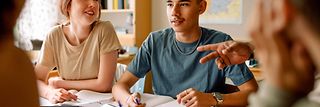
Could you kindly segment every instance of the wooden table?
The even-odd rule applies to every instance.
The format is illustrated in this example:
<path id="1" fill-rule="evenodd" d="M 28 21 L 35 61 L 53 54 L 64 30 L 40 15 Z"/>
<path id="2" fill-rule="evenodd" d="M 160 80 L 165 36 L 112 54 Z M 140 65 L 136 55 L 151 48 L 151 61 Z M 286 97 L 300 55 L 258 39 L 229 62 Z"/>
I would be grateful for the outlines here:
<path id="1" fill-rule="evenodd" d="M 261 69 L 257 68 L 249 68 L 250 70 L 253 74 L 257 82 L 262 81 L 264 78 L 262 74 Z"/>

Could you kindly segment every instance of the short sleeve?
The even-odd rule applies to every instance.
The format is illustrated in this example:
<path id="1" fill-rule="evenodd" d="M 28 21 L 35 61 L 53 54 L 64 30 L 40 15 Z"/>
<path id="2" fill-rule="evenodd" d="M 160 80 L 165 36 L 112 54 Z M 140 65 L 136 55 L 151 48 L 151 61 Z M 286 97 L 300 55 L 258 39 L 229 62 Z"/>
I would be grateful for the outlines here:
<path id="1" fill-rule="evenodd" d="M 150 46 L 152 46 L 152 38 L 150 34 L 148 37 L 143 43 L 141 47 L 133 60 L 129 65 L 127 69 L 130 72 L 137 77 L 140 78 L 144 77 L 146 74 L 151 68 L 151 50 Z"/>
<path id="2" fill-rule="evenodd" d="M 100 45 L 99 43 L 100 47 L 100 54 L 105 54 L 118 49 L 121 49 L 121 45 L 117 36 L 114 28 L 112 24 L 108 21 L 106 22 L 99 22 L 101 23 L 97 26 L 99 26 L 99 30 L 102 30 L 98 32 L 102 32 L 101 34 Z"/>
<path id="3" fill-rule="evenodd" d="M 57 64 L 54 59 L 54 49 L 53 36 L 59 36 L 57 35 L 53 35 L 55 34 L 51 33 L 49 34 L 48 34 L 42 45 L 39 56 L 38 57 L 38 64 L 40 64 L 47 67 L 51 69 L 51 68 L 56 67 Z"/>
<path id="4" fill-rule="evenodd" d="M 244 83 L 253 78 L 254 78 L 253 74 L 252 73 L 247 66 L 243 63 L 241 64 L 239 64 L 231 66 L 226 67 L 224 70 L 226 73 L 226 77 L 230 78 L 234 84 L 234 85 L 238 86 Z"/>
<path id="5" fill-rule="evenodd" d="M 225 41 L 228 41 L 233 40 L 230 35 L 225 34 L 226 36 Z"/>

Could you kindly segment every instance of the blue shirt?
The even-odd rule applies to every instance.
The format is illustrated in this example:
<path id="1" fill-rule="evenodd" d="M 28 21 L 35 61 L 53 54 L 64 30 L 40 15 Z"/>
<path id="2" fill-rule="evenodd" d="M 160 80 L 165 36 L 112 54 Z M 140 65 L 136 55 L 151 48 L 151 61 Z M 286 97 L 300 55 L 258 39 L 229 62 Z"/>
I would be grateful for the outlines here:
<path id="1" fill-rule="evenodd" d="M 201 28 L 202 33 L 199 40 L 193 43 L 186 43 L 178 42 L 175 38 L 175 33 L 172 28 L 168 28 L 163 30 L 151 33 L 142 45 L 139 51 L 133 61 L 129 65 L 127 70 L 137 77 L 141 78 L 145 76 L 147 72 L 151 71 L 153 78 L 153 90 L 155 94 L 162 95 L 170 96 L 174 98 L 182 91 L 189 88 L 193 88 L 199 91 L 204 92 L 223 92 L 225 84 L 225 79 L 226 77 L 230 78 L 235 85 L 240 85 L 253 78 L 253 76 L 246 65 L 244 64 L 235 65 L 224 68 L 223 71 L 219 70 L 214 60 L 212 60 L 204 64 L 199 63 L 199 59 L 210 53 L 210 51 L 204 52 L 199 52 L 195 49 L 199 46 L 202 45 L 217 43 L 233 39 L 230 36 L 224 33 L 218 31 L 205 28 Z"/>

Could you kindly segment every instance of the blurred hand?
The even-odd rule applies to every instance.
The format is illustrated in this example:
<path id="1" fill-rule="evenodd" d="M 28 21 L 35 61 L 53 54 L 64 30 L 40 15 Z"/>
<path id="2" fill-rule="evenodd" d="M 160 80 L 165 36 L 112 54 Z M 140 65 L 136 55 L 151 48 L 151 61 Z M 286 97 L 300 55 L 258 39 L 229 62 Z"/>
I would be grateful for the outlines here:
<path id="1" fill-rule="evenodd" d="M 48 85 L 54 88 L 61 88 L 63 87 L 59 87 L 58 83 L 64 80 L 60 77 L 52 77 L 48 79 Z"/>
<path id="2" fill-rule="evenodd" d="M 75 101 L 77 100 L 77 96 L 71 93 L 66 90 L 61 88 L 57 89 L 51 88 L 52 89 L 48 89 L 48 91 L 46 95 L 47 99 L 52 103 L 61 103 L 65 101 L 75 100 Z"/>
<path id="3" fill-rule="evenodd" d="M 199 60 L 201 64 L 206 63 L 206 62 L 215 58 L 217 58 L 215 62 L 218 66 L 219 69 L 221 69 L 228 65 L 239 64 L 243 63 L 247 60 L 249 59 L 250 55 L 253 51 L 253 46 L 252 46 L 248 43 L 243 42 L 231 41 L 228 41 L 220 43 L 205 45 L 204 46 L 200 46 L 196 49 L 200 52 L 205 51 L 214 51 Z"/>
<path id="4" fill-rule="evenodd" d="M 187 107 L 211 107 L 211 106 L 216 104 L 217 103 L 215 99 L 214 98 L 211 93 L 206 93 L 200 92 L 192 88 L 190 88 L 180 93 L 176 96 L 177 98 L 178 103 L 181 104 L 185 105 Z"/>
<path id="5" fill-rule="evenodd" d="M 137 93 L 130 94 L 132 95 L 128 97 L 126 101 L 127 105 L 130 107 L 144 107 L 147 105 L 145 103 L 141 103 L 141 95 L 140 94 L 136 92 Z"/>
<path id="6" fill-rule="evenodd" d="M 275 15 L 271 12 L 269 7 L 263 5 L 270 5 L 263 2 L 263 0 L 257 0 L 257 9 L 254 9 L 255 13 L 250 22 L 252 22 L 249 27 L 249 33 L 253 39 L 253 43 L 255 47 L 255 54 L 261 64 L 261 68 L 265 75 L 266 81 L 269 84 L 298 96 L 302 96 L 306 95 L 313 89 L 314 83 L 315 69 L 314 64 L 310 58 L 310 54 L 306 51 L 306 47 L 301 44 L 298 40 L 288 35 L 287 31 L 285 28 L 285 22 L 282 22 L 283 26 L 280 22 L 275 23 L 274 21 Z"/>

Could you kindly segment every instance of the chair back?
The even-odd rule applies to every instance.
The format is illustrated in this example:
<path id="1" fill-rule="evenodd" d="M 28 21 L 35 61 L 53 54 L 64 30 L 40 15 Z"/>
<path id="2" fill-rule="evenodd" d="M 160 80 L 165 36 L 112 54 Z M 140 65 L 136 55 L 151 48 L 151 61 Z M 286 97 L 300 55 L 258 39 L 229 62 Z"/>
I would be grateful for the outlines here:
<path id="1" fill-rule="evenodd" d="M 130 89 L 131 94 L 132 93 L 136 92 L 143 93 L 144 91 L 145 79 L 145 75 L 144 77 L 139 79 Z M 118 81 L 123 73 L 126 72 L 127 65 L 122 64 L 118 63 L 117 66 L 117 67 L 114 80 L 114 84 Z"/>

